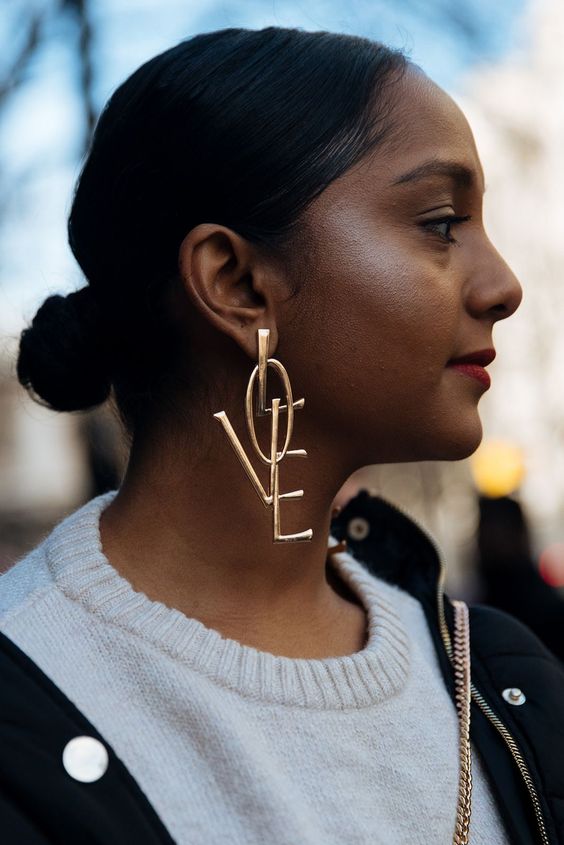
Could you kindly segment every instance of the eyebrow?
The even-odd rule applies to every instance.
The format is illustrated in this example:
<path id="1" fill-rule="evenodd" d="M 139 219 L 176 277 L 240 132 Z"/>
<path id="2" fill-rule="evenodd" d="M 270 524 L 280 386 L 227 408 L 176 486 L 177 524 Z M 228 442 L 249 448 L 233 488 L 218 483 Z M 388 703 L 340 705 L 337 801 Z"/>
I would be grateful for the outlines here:
<path id="1" fill-rule="evenodd" d="M 399 185 L 433 176 L 444 176 L 450 179 L 458 186 L 465 188 L 472 188 L 475 183 L 475 176 L 474 171 L 465 165 L 457 162 L 436 159 L 432 159 L 420 165 L 404 174 L 392 183 L 392 185 Z"/>

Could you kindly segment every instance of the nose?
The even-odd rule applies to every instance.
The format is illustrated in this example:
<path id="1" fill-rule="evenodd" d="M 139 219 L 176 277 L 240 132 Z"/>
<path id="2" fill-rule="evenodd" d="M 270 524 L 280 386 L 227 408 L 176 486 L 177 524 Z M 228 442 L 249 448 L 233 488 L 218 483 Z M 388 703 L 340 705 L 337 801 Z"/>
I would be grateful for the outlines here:
<path id="1" fill-rule="evenodd" d="M 521 284 L 512 270 L 494 246 L 488 241 L 489 248 L 486 260 L 478 267 L 474 267 L 473 282 L 467 301 L 467 307 L 476 316 L 482 317 L 486 314 L 494 322 L 505 319 L 515 313 L 522 300 L 523 292 Z"/>

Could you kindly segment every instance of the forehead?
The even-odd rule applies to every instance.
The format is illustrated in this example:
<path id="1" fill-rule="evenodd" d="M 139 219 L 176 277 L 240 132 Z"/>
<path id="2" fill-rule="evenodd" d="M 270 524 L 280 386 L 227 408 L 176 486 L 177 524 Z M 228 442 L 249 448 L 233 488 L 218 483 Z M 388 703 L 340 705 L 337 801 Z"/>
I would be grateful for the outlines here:
<path id="1" fill-rule="evenodd" d="M 428 162 L 437 161 L 455 163 L 468 170 L 476 185 L 483 193 L 484 183 L 483 173 L 472 131 L 464 114 L 451 97 L 415 66 L 411 66 L 396 87 L 394 104 L 390 115 L 392 124 L 390 141 L 382 146 L 379 166 L 384 168 L 389 175 L 398 177 Z M 374 153 L 378 157 L 378 148 Z"/>
<path id="2" fill-rule="evenodd" d="M 326 192 L 346 193 L 350 187 L 357 190 L 360 186 L 387 193 L 389 188 L 395 194 L 398 184 L 426 184 L 427 179 L 459 181 L 465 188 L 474 188 L 481 194 L 484 190 L 484 176 L 472 132 L 465 115 L 451 97 L 416 67 L 410 66 L 404 76 L 393 88 L 393 103 L 389 113 L 390 128 L 386 138 L 358 163 L 326 189 Z"/>

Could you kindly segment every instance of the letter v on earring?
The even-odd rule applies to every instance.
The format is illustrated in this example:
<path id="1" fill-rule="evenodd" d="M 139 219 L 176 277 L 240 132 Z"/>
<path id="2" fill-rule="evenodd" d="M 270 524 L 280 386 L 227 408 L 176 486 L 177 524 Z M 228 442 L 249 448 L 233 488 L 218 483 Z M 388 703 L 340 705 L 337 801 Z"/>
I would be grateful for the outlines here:
<path id="1" fill-rule="evenodd" d="M 259 329 L 257 334 L 258 338 L 258 363 L 253 370 L 248 383 L 245 402 L 246 422 L 252 445 L 261 462 L 270 467 L 269 490 L 265 491 L 240 441 L 231 424 L 225 411 L 218 412 L 213 415 L 222 425 L 236 454 L 247 474 L 254 488 L 265 507 L 273 509 L 273 542 L 285 542 L 308 541 L 313 537 L 312 529 L 292 534 L 282 534 L 280 523 L 280 500 L 301 498 L 305 492 L 301 489 L 286 493 L 279 493 L 279 465 L 285 457 L 307 457 L 305 449 L 289 450 L 289 446 L 293 431 L 294 411 L 303 409 L 305 402 L 304 398 L 294 401 L 288 373 L 285 368 L 278 360 L 268 357 L 270 329 Z M 257 416 L 272 414 L 270 446 L 270 456 L 263 454 L 257 439 L 253 415 L 253 389 L 258 376 L 258 394 L 256 406 Z M 280 398 L 273 398 L 271 408 L 266 408 L 266 384 L 268 366 L 276 371 L 284 385 L 286 404 L 281 404 Z M 287 414 L 286 436 L 282 450 L 278 452 L 279 415 L 284 412 Z"/>

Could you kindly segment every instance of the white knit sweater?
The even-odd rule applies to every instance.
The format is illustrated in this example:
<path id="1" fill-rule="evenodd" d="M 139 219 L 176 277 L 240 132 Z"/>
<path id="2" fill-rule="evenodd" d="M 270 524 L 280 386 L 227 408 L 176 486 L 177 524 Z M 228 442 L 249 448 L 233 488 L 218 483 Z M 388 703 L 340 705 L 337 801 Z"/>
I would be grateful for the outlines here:
<path id="1" fill-rule="evenodd" d="M 321 659 L 293 659 L 259 651 L 224 637 L 195 620 L 138 592 L 112 566 L 102 551 L 98 516 L 117 490 L 95 497 L 59 522 L 44 540 L 0 578 L 0 628 L 40 666 L 89 719 L 125 763 L 179 845 L 450 845 L 454 831 L 458 776 L 457 714 L 443 682 L 421 604 L 407 593 L 374 577 L 346 551 L 330 558 L 342 578 L 360 598 L 367 611 L 369 636 L 365 649 L 352 655 Z M 473 793 L 470 838 L 472 845 L 507 845 L 508 841 L 476 752 L 473 748 Z"/>

